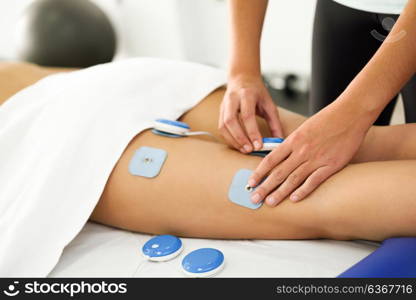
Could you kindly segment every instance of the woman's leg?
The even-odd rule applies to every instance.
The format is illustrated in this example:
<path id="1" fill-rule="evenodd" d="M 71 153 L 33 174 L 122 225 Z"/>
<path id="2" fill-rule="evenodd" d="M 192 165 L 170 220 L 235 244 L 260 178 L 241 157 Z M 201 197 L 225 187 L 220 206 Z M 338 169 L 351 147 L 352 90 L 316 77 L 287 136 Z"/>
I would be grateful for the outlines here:
<path id="1" fill-rule="evenodd" d="M 227 197 L 228 188 L 235 173 L 242 168 L 254 169 L 261 158 L 241 154 L 228 148 L 223 144 L 204 141 L 194 138 L 174 139 L 156 136 L 147 130 L 133 139 L 116 165 L 108 181 L 102 196 L 91 217 L 96 222 L 134 231 L 158 234 L 168 233 L 180 236 L 214 238 L 303 239 L 317 238 L 382 240 L 387 237 L 405 235 L 416 235 L 416 203 L 414 196 L 416 161 L 375 162 L 351 165 L 331 177 L 306 199 L 298 203 L 294 203 L 287 199 L 274 209 L 263 205 L 259 210 L 251 210 L 237 205 L 229 201 Z M 156 178 L 150 179 L 128 174 L 128 164 L 135 150 L 142 146 L 147 146 L 164 149 L 168 152 L 168 157 L 160 173 Z"/>
<path id="2" fill-rule="evenodd" d="M 304 239 L 308 238 L 361 239 L 381 240 L 389 236 L 416 235 L 416 202 L 414 196 L 416 161 L 376 162 L 350 165 L 330 178 L 306 199 L 298 203 L 293 203 L 287 199 L 276 208 L 270 208 L 264 205 L 257 211 L 238 206 L 227 199 L 228 188 L 235 173 L 242 168 L 255 169 L 261 158 L 242 154 L 228 148 L 225 144 L 208 141 L 206 137 L 191 137 L 179 139 L 160 137 L 146 131 L 133 139 L 115 167 L 91 219 L 101 223 L 130 230 L 157 234 L 169 233 L 181 236 L 220 238 Z M 131 175 L 128 171 L 128 164 L 135 150 L 142 146 L 147 146 L 165 149 L 169 154 L 161 173 L 156 178 L 150 179 Z M 215 133 L 218 104 L 222 97 L 222 91 L 218 90 L 181 118 L 190 123 L 194 130 L 209 130 Z M 302 117 L 288 114 L 288 118 L 294 117 L 294 123 L 303 121 Z M 285 129 L 290 132 L 292 124 L 286 124 Z"/>

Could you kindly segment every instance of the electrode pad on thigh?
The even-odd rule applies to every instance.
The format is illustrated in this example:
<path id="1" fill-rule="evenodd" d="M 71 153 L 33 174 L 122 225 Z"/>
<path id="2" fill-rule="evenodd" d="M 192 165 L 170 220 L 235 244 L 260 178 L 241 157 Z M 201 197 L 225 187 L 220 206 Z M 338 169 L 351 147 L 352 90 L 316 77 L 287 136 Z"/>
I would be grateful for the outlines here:
<path id="1" fill-rule="evenodd" d="M 167 157 L 167 153 L 165 150 L 143 146 L 138 149 L 134 154 L 129 164 L 129 172 L 133 175 L 151 178 L 155 177 L 159 174 L 162 167 Z"/>
<path id="2" fill-rule="evenodd" d="M 152 132 L 153 133 L 160 136 L 176 138 L 182 137 L 202 135 L 207 135 L 212 137 L 216 140 L 215 136 L 208 132 L 204 131 L 191 131 L 189 125 L 183 122 L 164 119 L 158 119 L 154 121 Z"/>
<path id="3" fill-rule="evenodd" d="M 156 129 L 152 129 L 152 133 L 158 135 L 166 137 L 176 138 L 180 138 L 184 136 L 182 135 L 173 134 L 162 131 Z"/>
<path id="4" fill-rule="evenodd" d="M 228 197 L 230 201 L 234 203 L 251 209 L 255 209 L 259 208 L 262 204 L 262 202 L 256 204 L 251 202 L 250 198 L 252 192 L 256 189 L 248 186 L 248 180 L 251 175 L 254 171 L 247 169 L 240 169 L 235 175 L 229 188 Z"/>
<path id="5" fill-rule="evenodd" d="M 267 156 L 271 151 L 254 151 L 250 153 L 249 154 L 249 155 L 263 157 Z"/>
<path id="6" fill-rule="evenodd" d="M 189 125 L 183 122 L 164 119 L 158 119 L 154 121 L 152 132 L 157 135 L 161 135 L 161 136 L 178 138 L 179 137 L 184 137 L 190 130 L 190 129 Z"/>
<path id="7" fill-rule="evenodd" d="M 262 139 L 263 145 L 262 149 L 259 150 L 261 151 L 271 151 L 273 150 L 280 144 L 285 140 L 281 138 L 264 138 Z"/>
<path id="8" fill-rule="evenodd" d="M 249 153 L 250 155 L 264 157 L 268 154 L 284 141 L 284 139 L 280 138 L 264 138 L 262 139 L 263 143 L 263 147 L 260 150 Z"/>

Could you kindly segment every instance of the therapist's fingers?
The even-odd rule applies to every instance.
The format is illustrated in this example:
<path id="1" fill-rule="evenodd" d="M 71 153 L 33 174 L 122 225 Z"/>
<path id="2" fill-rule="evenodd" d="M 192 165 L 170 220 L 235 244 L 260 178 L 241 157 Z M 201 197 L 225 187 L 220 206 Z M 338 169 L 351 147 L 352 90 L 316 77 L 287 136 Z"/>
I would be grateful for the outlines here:
<path id="1" fill-rule="evenodd" d="M 224 112 L 224 103 L 222 103 L 220 107 L 219 122 L 218 127 L 221 134 L 227 143 L 227 144 L 236 149 L 240 149 L 240 147 L 239 145 L 230 134 L 224 124 L 223 118 Z"/>
<path id="2" fill-rule="evenodd" d="M 263 159 L 249 178 L 248 183 L 251 187 L 257 186 L 265 176 L 269 173 L 279 164 L 289 156 L 291 152 L 289 147 L 285 146 L 285 142 L 283 142 Z"/>
<path id="3" fill-rule="evenodd" d="M 241 100 L 241 108 L 240 110 L 241 120 L 245 128 L 245 130 L 255 150 L 260 150 L 262 147 L 262 139 L 260 131 L 257 123 L 256 116 L 256 100 L 254 95 L 246 94 L 244 99 Z"/>
<path id="4" fill-rule="evenodd" d="M 295 202 L 299 201 L 303 199 L 311 193 L 323 182 L 338 170 L 332 168 L 328 166 L 324 166 L 324 167 L 319 168 L 310 175 L 300 187 L 291 194 L 290 199 L 291 200 Z"/>
<path id="5" fill-rule="evenodd" d="M 273 137 L 278 137 L 283 138 L 283 131 L 277 108 L 270 96 L 269 100 L 262 102 L 264 103 L 262 107 L 262 115 L 263 117 L 266 121 L 270 129 L 271 133 Z"/>
<path id="6" fill-rule="evenodd" d="M 261 183 L 251 195 L 251 199 L 253 203 L 258 203 L 262 201 L 262 200 L 266 198 L 266 203 L 272 206 L 276 205 L 277 203 L 273 197 L 271 198 L 270 196 L 286 179 L 296 168 L 296 165 L 293 163 L 294 159 L 292 154 L 285 160 L 272 170 L 265 180 Z"/>
<path id="7" fill-rule="evenodd" d="M 292 172 L 281 185 L 266 198 L 265 202 L 270 206 L 275 206 L 285 199 L 287 197 L 305 181 L 305 179 L 317 168 L 313 168 L 309 163 L 304 163 Z"/>
<path id="8" fill-rule="evenodd" d="M 239 110 L 240 108 L 239 103 L 239 99 L 236 95 L 231 93 L 229 96 L 229 98 L 224 104 L 224 109 L 223 122 L 229 134 L 233 137 L 235 141 L 238 145 L 238 148 L 241 152 L 246 153 L 251 152 L 253 149 L 251 144 L 249 140 L 241 126 L 238 116 Z"/>

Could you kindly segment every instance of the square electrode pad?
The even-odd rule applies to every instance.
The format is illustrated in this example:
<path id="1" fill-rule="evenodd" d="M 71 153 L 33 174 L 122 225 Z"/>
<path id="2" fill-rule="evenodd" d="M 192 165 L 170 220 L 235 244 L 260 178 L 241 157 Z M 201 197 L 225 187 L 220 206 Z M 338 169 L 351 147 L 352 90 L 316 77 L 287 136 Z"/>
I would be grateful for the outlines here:
<path id="1" fill-rule="evenodd" d="M 230 201 L 238 205 L 246 207 L 252 209 L 256 209 L 262 206 L 262 202 L 255 204 L 251 202 L 250 198 L 252 193 L 256 189 L 248 187 L 248 180 L 253 171 L 248 169 L 240 169 L 235 175 L 229 188 L 228 197 Z"/>
<path id="2" fill-rule="evenodd" d="M 134 154 L 129 164 L 129 172 L 133 175 L 151 178 L 155 177 L 159 174 L 162 167 L 167 157 L 167 153 L 165 150 L 143 146 L 138 149 Z"/>

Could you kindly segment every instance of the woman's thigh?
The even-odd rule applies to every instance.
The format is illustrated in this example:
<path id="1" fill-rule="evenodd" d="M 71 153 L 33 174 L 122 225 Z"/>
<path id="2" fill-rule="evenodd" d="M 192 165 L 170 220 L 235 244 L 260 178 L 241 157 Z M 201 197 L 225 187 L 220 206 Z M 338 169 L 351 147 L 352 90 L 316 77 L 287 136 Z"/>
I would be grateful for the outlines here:
<path id="1" fill-rule="evenodd" d="M 95 221 L 112 226 L 134 231 L 158 234 L 168 233 L 180 236 L 214 238 L 300 239 L 323 238 L 381 240 L 389 236 L 406 235 L 416 235 L 416 203 L 413 190 L 416 185 L 416 161 L 378 162 L 351 165 L 334 175 L 303 201 L 294 203 L 287 199 L 273 209 L 265 205 L 257 210 L 251 210 L 230 202 L 227 195 L 230 184 L 236 172 L 241 168 L 254 169 L 259 162 L 259 158 L 234 151 L 222 144 L 193 138 L 172 139 L 153 135 L 150 131 L 145 131 L 133 139 L 114 168 L 99 202 L 91 217 Z M 135 151 L 143 145 L 163 149 L 168 152 L 168 157 L 159 175 L 152 179 L 130 175 L 128 165 Z"/>
<path id="2" fill-rule="evenodd" d="M 114 168 L 99 202 L 92 216 L 92 220 L 109 225 L 135 231 L 153 233 L 170 233 L 182 236 L 220 238 L 316 238 L 325 234 L 317 231 L 316 224 L 319 224 L 319 214 L 314 208 L 313 201 L 304 203 L 309 208 L 295 212 L 293 205 L 282 210 L 274 210 L 264 206 L 257 210 L 253 210 L 233 204 L 227 197 L 228 189 L 234 175 L 240 168 L 254 169 L 260 161 L 258 157 L 241 154 L 220 143 L 205 141 L 193 137 L 176 139 L 157 136 L 146 130 L 133 139 Z M 128 165 L 136 150 L 143 146 L 147 146 L 166 150 L 168 155 L 159 175 L 152 179 L 131 175 L 128 170 Z M 296 214 L 303 217 L 304 221 L 299 218 L 298 222 L 293 221 Z"/>

